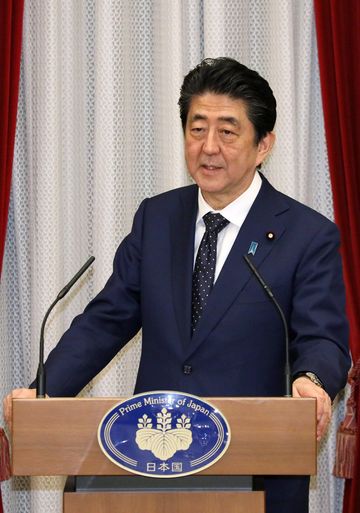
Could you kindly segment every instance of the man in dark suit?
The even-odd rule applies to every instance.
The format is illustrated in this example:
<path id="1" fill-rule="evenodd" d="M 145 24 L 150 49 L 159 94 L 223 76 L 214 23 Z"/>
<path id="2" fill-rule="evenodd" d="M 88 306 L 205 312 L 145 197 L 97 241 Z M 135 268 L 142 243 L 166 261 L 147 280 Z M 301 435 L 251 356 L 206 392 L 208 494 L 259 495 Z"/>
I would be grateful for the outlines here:
<path id="1" fill-rule="evenodd" d="M 275 396 L 284 394 L 284 334 L 280 317 L 244 261 L 243 255 L 248 253 L 270 286 L 283 309 L 290 329 L 290 346 L 294 396 L 317 398 L 318 438 L 322 436 L 330 419 L 332 399 L 345 384 L 349 361 L 338 233 L 334 224 L 319 214 L 275 190 L 258 171 L 273 146 L 276 102 L 268 83 L 255 72 L 231 59 L 205 59 L 185 77 L 179 102 L 185 138 L 185 153 L 188 170 L 197 185 L 185 187 L 144 200 L 135 216 L 131 232 L 120 245 L 114 259 L 113 273 L 102 291 L 73 322 L 47 360 L 47 391 L 50 396 L 75 396 L 116 354 L 142 327 L 143 346 L 135 392 L 164 389 L 178 390 L 204 396 Z M 305 513 L 308 508 L 308 479 L 300 476 L 265 479 L 268 513 Z"/>

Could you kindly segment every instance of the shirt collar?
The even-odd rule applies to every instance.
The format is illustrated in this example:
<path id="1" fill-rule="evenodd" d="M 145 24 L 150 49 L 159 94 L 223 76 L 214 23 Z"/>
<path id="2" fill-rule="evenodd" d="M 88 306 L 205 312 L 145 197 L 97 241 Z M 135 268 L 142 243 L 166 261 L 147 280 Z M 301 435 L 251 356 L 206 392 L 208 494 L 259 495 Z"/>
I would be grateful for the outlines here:
<path id="1" fill-rule="evenodd" d="M 240 228 L 260 190 L 262 184 L 262 180 L 258 172 L 256 171 L 251 184 L 242 194 L 223 209 L 218 211 L 215 211 L 205 200 L 202 195 L 200 187 L 198 191 L 198 213 L 196 223 L 197 225 L 199 222 L 203 223 L 203 216 L 209 212 L 215 212 L 219 213 L 226 219 Z"/>

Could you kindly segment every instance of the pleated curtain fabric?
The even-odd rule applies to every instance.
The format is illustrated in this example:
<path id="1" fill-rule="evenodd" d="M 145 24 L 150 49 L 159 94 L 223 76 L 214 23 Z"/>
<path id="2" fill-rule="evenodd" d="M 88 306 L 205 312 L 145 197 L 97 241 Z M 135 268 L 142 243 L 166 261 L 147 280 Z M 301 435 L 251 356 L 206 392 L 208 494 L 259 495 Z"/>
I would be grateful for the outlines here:
<path id="1" fill-rule="evenodd" d="M 230 56 L 257 70 L 269 80 L 278 101 L 277 141 L 273 154 L 262 170 L 276 187 L 332 218 L 333 209 L 325 140 L 312 0 L 184 0 L 88 1 L 27 0 L 25 4 L 19 102 L 8 226 L 0 294 L 1 339 L 0 344 L 0 383 L 2 396 L 14 387 L 25 386 L 34 378 L 37 364 L 39 332 L 43 315 L 58 292 L 92 253 L 96 256 L 96 265 L 50 316 L 45 336 L 47 354 L 76 315 L 104 284 L 111 271 L 113 256 L 117 246 L 130 229 L 135 210 L 144 197 L 190 183 L 183 157 L 183 137 L 177 103 L 182 77 L 204 57 Z M 2 487 L 5 513 L 61 513 L 63 478 L 14 478 Z M 334 419 L 327 439 L 321 444 L 317 477 L 311 484 L 311 513 L 340 513 L 342 500 L 342 482 L 329 476 L 333 465 L 336 426 L 344 411 L 341 400 L 335 407 Z M 139 334 L 81 394 L 85 396 L 126 396 L 132 394 L 142 341 Z"/>
<path id="2" fill-rule="evenodd" d="M 360 3 L 356 0 L 350 0 L 341 4 L 334 0 L 314 1 L 315 8 L 324 115 L 336 220 L 340 228 L 342 243 L 342 251 L 347 298 L 347 308 L 350 327 L 350 344 L 354 365 L 352 376 L 353 399 L 355 410 L 354 415 L 357 423 L 355 441 L 353 478 L 346 481 L 344 506 L 343 513 L 357 513 L 360 509 L 360 491 L 359 487 L 360 473 L 360 396 L 359 392 L 360 368 L 360 248 L 359 240 L 360 226 L 360 184 L 358 176 L 358 164 L 360 160 L 360 150 L 358 142 L 360 135 L 358 120 L 360 115 L 360 71 L 359 67 L 360 49 Z"/>
<path id="3" fill-rule="evenodd" d="M 22 34 L 22 25 L 24 5 L 24 0 L 10 0 L 0 3 L 0 68 L 1 72 L 0 89 L 0 277 L 1 273 L 5 242 L 9 201 L 12 170 L 14 147 L 19 84 L 20 65 Z"/>

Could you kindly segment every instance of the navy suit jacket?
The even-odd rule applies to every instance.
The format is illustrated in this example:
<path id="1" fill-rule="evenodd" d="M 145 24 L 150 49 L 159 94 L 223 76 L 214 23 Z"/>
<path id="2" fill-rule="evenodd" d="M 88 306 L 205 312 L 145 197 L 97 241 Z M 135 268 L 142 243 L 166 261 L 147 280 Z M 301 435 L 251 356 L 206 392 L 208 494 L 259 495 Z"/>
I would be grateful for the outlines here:
<path id="1" fill-rule="evenodd" d="M 241 229 L 211 293 L 207 307 L 197 326 L 195 334 L 191 338 L 191 287 L 198 188 L 194 185 L 174 190 L 143 201 L 135 216 L 132 231 L 119 246 L 114 261 L 113 273 L 102 291 L 73 322 L 47 360 L 47 391 L 50 396 L 72 396 L 77 394 L 116 354 L 142 327 L 143 345 L 135 392 L 164 389 L 189 392 L 202 396 L 275 396 L 284 394 L 284 333 L 279 314 L 249 270 L 243 258 L 252 242 L 257 242 L 258 246 L 253 260 L 284 310 L 290 330 L 292 372 L 311 371 L 317 374 L 332 398 L 345 385 L 349 364 L 344 299 L 338 232 L 334 224 L 311 209 L 278 192 L 263 178 L 262 187 Z M 274 232 L 274 239 L 267 238 L 267 232 Z"/>

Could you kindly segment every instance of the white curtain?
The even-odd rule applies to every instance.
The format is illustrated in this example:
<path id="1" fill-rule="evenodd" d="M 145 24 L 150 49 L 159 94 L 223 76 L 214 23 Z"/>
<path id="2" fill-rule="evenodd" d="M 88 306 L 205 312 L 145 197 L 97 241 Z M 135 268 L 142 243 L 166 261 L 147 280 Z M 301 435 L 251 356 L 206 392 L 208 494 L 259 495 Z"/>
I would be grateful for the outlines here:
<path id="1" fill-rule="evenodd" d="M 183 142 L 177 104 L 182 77 L 204 57 L 230 56 L 257 70 L 268 79 L 278 100 L 277 145 L 264 171 L 276 187 L 332 218 L 332 201 L 325 143 L 312 0 L 27 0 L 25 4 L 20 92 L 10 211 L 0 299 L 1 330 L 0 363 L 0 383 L 2 396 L 15 387 L 26 386 L 34 377 L 38 355 L 39 330 L 44 313 L 58 292 L 92 253 L 96 256 L 95 265 L 50 317 L 46 331 L 46 355 L 72 320 L 103 285 L 110 272 L 115 249 L 130 227 L 135 210 L 142 199 L 162 191 L 189 183 L 183 159 Z M 61 480 L 53 478 L 17 478 L 3 486 L 5 513 L 61 513 Z M 312 482 L 311 511 L 318 513 L 341 512 L 342 482 L 330 476 L 334 455 L 334 432 L 344 405 L 339 402 L 328 438 L 320 448 L 318 478 Z M 138 337 L 83 391 L 85 395 L 118 395 L 131 394 L 138 363 L 141 342 Z"/>

